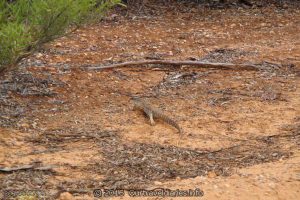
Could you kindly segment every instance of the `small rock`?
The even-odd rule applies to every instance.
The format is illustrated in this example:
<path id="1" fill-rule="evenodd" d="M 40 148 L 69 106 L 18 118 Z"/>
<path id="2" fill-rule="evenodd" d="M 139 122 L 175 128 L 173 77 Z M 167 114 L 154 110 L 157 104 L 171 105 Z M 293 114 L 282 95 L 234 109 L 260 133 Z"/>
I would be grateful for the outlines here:
<path id="1" fill-rule="evenodd" d="M 44 55 L 41 53 L 37 53 L 36 56 L 38 58 L 40 58 Z"/>
<path id="2" fill-rule="evenodd" d="M 215 172 L 211 171 L 207 173 L 209 174 L 207 176 L 210 178 L 215 178 L 217 176 Z"/>
<path id="3" fill-rule="evenodd" d="M 262 26 L 260 27 L 264 27 L 268 24 L 264 23 L 259 24 Z"/>
<path id="4" fill-rule="evenodd" d="M 162 182 L 156 181 L 154 181 L 154 184 L 157 185 L 162 185 Z"/>
<path id="5" fill-rule="evenodd" d="M 74 200 L 75 199 L 72 194 L 71 194 L 68 192 L 64 192 L 62 193 L 61 193 L 58 199 L 61 200 Z"/>
<path id="6" fill-rule="evenodd" d="M 37 127 L 37 122 L 33 122 L 32 125 L 32 126 L 35 130 Z"/>
<path id="7" fill-rule="evenodd" d="M 62 47 L 62 43 L 58 42 L 55 44 L 55 47 Z"/>
<path id="8" fill-rule="evenodd" d="M 23 128 L 30 128 L 30 125 L 27 123 L 22 123 L 21 126 Z"/>
<path id="9" fill-rule="evenodd" d="M 278 155 L 278 153 L 273 153 L 272 155 L 273 157 L 277 157 Z"/>

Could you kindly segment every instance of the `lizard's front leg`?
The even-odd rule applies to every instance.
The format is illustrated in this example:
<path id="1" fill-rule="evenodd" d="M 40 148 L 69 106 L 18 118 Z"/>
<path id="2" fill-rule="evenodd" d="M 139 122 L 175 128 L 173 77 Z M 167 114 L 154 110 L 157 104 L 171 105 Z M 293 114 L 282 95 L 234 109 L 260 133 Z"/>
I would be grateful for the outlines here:
<path id="1" fill-rule="evenodd" d="M 151 113 L 153 112 L 149 113 L 150 123 L 153 127 L 155 124 L 153 117 L 153 113 Z"/>

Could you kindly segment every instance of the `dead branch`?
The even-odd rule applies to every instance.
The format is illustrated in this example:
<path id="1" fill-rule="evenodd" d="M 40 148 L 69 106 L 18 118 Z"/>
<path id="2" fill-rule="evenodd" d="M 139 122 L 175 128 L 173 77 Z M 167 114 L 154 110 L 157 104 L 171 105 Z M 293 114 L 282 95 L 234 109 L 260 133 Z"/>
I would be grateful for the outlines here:
<path id="1" fill-rule="evenodd" d="M 21 170 L 31 169 L 35 166 L 31 165 L 22 165 L 24 166 L 14 167 L 8 167 L 0 168 L 0 172 L 11 172 Z"/>
<path id="2" fill-rule="evenodd" d="M 42 171 L 47 171 L 52 170 L 54 166 L 45 166 L 37 167 L 33 165 L 22 165 L 24 166 L 12 167 L 8 167 L 0 168 L 0 172 L 6 173 L 22 170 L 26 170 L 30 169 Z"/>
<path id="3" fill-rule="evenodd" d="M 129 66 L 144 65 L 152 64 L 165 65 L 174 65 L 178 66 L 183 65 L 189 65 L 196 66 L 202 68 L 214 68 L 230 70 L 256 70 L 260 69 L 256 65 L 252 64 L 244 64 L 224 63 L 215 63 L 207 62 L 195 61 L 191 61 L 187 60 L 187 61 L 166 60 L 165 60 L 143 60 L 139 61 L 131 61 L 120 63 L 105 66 L 93 67 L 88 67 L 84 69 L 93 70 L 99 70 L 117 68 Z"/>

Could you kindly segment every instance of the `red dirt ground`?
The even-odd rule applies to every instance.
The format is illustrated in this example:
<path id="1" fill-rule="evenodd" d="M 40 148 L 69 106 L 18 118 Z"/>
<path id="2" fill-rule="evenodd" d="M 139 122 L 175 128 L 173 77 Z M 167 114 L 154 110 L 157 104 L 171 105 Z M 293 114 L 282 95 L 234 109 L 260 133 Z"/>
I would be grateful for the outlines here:
<path id="1" fill-rule="evenodd" d="M 7 94 L 15 104 L 1 115 L 0 167 L 11 167 L 32 164 L 36 166 L 53 166 L 53 170 L 19 170 L 14 173 L 0 173 L 0 183 L 3 190 L 18 189 L 41 190 L 46 192 L 49 198 L 72 199 L 93 199 L 93 190 L 97 188 L 148 189 L 158 188 L 181 189 L 191 189 L 200 188 L 204 193 L 203 199 L 298 199 L 300 194 L 300 87 L 300 42 L 299 38 L 300 24 L 300 10 L 295 8 L 282 9 L 271 6 L 257 9 L 241 9 L 233 8 L 218 10 L 198 8 L 185 13 L 167 13 L 157 16 L 135 17 L 123 17 L 115 14 L 98 24 L 80 29 L 73 34 L 55 41 L 22 63 L 19 71 L 7 73 L 1 80 L 15 80 L 28 74 L 33 77 L 28 88 L 15 89 Z M 263 69 L 258 71 L 207 69 L 188 66 L 177 67 L 169 66 L 141 66 L 99 71 L 90 71 L 81 69 L 94 64 L 105 64 L 146 58 L 183 60 L 194 59 L 213 62 L 260 63 Z M 142 113 L 132 109 L 131 96 L 144 98 L 176 120 L 183 129 L 183 135 L 177 134 L 175 129 L 159 121 L 152 127 Z M 10 112 L 17 107 L 22 109 L 16 117 L 11 117 Z M 30 92 L 44 92 L 39 95 Z M 131 198 L 126 195 L 120 199 Z M 188 199 L 183 197 L 175 199 Z"/>

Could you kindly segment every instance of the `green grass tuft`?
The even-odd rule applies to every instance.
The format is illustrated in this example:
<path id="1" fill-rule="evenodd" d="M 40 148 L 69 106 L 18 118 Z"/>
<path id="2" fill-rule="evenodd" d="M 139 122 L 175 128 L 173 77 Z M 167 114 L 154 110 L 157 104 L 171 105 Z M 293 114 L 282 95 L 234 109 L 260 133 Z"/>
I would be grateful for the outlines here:
<path id="1" fill-rule="evenodd" d="M 120 4 L 121 0 L 17 0 L 10 2 L 6 0 L 0 0 L 0 71 L 17 63 L 24 56 L 37 49 L 43 44 L 65 34 L 66 30 L 72 26 L 78 26 L 96 19 L 102 16 L 105 11 L 117 4 Z"/>

